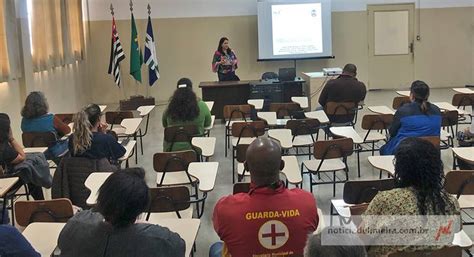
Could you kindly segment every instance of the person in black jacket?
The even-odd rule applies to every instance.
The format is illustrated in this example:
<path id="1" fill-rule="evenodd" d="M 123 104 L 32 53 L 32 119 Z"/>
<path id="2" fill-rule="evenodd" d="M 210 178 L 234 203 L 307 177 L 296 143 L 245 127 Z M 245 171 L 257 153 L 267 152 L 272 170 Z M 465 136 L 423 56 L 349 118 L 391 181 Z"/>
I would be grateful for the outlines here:
<path id="1" fill-rule="evenodd" d="M 141 168 L 131 168 L 112 173 L 100 188 L 95 209 L 79 212 L 69 220 L 59 235 L 58 245 L 61 250 L 61 256 L 66 257 L 124 257 L 128 256 L 159 257 L 185 257 L 185 242 L 178 234 L 158 225 L 137 222 L 138 216 L 146 210 L 149 203 L 148 187 L 144 181 L 145 171 Z"/>
<path id="2" fill-rule="evenodd" d="M 322 107 L 325 107 L 328 102 L 351 102 L 358 103 L 364 100 L 366 95 L 366 87 L 364 83 L 357 80 L 357 67 L 353 64 L 346 64 L 341 75 L 336 79 L 331 80 L 327 82 L 321 93 L 319 98 L 319 102 Z"/>
<path id="3" fill-rule="evenodd" d="M 74 125 L 74 131 L 69 140 L 69 151 L 72 157 L 84 157 L 92 159 L 98 159 L 107 158 L 110 162 L 115 162 L 125 154 L 126 150 L 112 135 L 107 133 L 107 125 L 102 123 L 100 119 L 102 115 L 99 105 L 91 104 L 76 114 L 73 119 Z"/>

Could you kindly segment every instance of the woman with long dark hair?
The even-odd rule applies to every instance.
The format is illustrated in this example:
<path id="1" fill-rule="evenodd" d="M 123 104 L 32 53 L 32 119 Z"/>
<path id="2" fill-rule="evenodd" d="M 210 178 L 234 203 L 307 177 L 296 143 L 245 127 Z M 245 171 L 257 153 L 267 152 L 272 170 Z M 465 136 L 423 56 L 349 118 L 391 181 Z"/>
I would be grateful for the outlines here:
<path id="1" fill-rule="evenodd" d="M 389 130 L 390 135 L 390 139 L 380 150 L 380 155 L 394 155 L 399 143 L 404 139 L 408 137 L 440 136 L 441 128 L 441 113 L 438 107 L 428 101 L 430 90 L 428 85 L 422 81 L 414 81 L 411 86 L 410 91 L 410 95 L 411 103 L 405 104 L 399 108 L 395 114 L 393 122 Z"/>
<path id="2" fill-rule="evenodd" d="M 392 228 L 396 223 L 389 217 L 404 216 L 402 223 L 417 228 L 420 214 L 427 219 L 421 223 L 424 228 L 439 229 L 434 224 L 443 217 L 436 216 L 435 220 L 428 215 L 460 215 L 460 210 L 456 199 L 450 196 L 444 189 L 444 172 L 439 150 L 430 142 L 423 139 L 413 137 L 404 139 L 399 145 L 395 154 L 395 175 L 396 189 L 380 192 L 375 197 L 370 203 L 364 215 L 364 227 L 369 228 Z M 456 228 L 453 223 L 452 228 L 453 234 L 444 236 L 433 246 L 434 235 L 428 233 L 422 234 L 409 234 L 412 245 L 396 245 L 396 240 L 385 246 L 374 246 L 369 248 L 369 256 L 383 256 L 398 251 L 435 250 L 443 247 L 443 243 L 450 244 Z"/>
<path id="3" fill-rule="evenodd" d="M 192 83 L 190 79 L 186 78 L 183 78 L 178 81 L 177 86 L 178 87 L 171 98 L 168 107 L 162 117 L 162 123 L 163 127 L 186 125 L 193 124 L 197 126 L 199 134 L 204 134 L 204 128 L 211 125 L 211 114 L 206 104 L 202 100 L 198 99 L 192 88 Z M 169 149 L 172 143 L 164 141 L 163 148 L 164 151 L 175 151 L 193 149 L 187 142 L 178 142 L 173 144 L 173 149 Z"/>
<path id="4" fill-rule="evenodd" d="M 0 164 L 7 173 L 12 173 L 16 172 L 14 166 L 22 163 L 26 160 L 26 156 L 21 145 L 13 136 L 10 123 L 10 119 L 8 115 L 4 113 L 0 113 Z M 44 196 L 42 191 L 42 187 L 36 183 L 30 180 L 28 176 L 20 174 L 22 177 L 24 182 L 28 184 L 29 193 L 32 195 L 35 200 L 43 200 Z"/>
<path id="5" fill-rule="evenodd" d="M 212 64 L 212 71 L 217 72 L 219 81 L 240 81 L 239 77 L 235 73 L 235 71 L 238 67 L 238 60 L 234 52 L 229 46 L 229 39 L 223 36 L 219 41 L 217 49 L 214 54 Z"/>
<path id="6" fill-rule="evenodd" d="M 91 104 L 73 116 L 73 120 L 74 124 L 73 133 L 70 137 L 69 142 L 69 150 L 72 157 L 84 157 L 92 159 L 99 159 L 106 158 L 110 161 L 116 161 L 125 154 L 126 150 L 113 136 L 107 133 L 107 128 L 106 124 L 102 124 L 100 121 L 102 114 L 99 106 L 95 104 Z"/>
<path id="7" fill-rule="evenodd" d="M 24 161 L 26 156 L 21 146 L 13 136 L 11 129 L 10 123 L 10 119 L 8 115 L 4 113 L 0 113 L 0 165 L 7 169 L 16 164 L 20 163 Z"/>

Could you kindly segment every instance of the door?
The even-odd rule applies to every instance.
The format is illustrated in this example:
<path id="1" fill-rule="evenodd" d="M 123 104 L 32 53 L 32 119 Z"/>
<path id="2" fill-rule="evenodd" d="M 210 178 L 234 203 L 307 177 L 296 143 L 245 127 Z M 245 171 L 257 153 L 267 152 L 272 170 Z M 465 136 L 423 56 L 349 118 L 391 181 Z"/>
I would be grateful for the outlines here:
<path id="1" fill-rule="evenodd" d="M 369 80 L 368 85 L 369 89 L 401 89 L 409 87 L 414 79 L 414 12 L 415 8 L 414 4 L 390 4 L 388 5 L 368 5 L 368 15 L 369 71 Z"/>

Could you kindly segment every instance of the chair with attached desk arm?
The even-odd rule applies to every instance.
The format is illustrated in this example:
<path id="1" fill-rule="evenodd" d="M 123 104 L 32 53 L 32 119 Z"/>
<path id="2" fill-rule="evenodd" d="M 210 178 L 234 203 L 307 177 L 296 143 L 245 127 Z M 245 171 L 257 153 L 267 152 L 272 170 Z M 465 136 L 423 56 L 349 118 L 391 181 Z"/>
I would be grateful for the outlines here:
<path id="1" fill-rule="evenodd" d="M 473 110 L 474 112 L 474 94 L 471 94 L 460 93 L 453 95 L 452 101 L 452 105 L 468 114 L 470 113 L 466 110 L 466 107 L 471 107 L 471 121 L 469 121 L 466 115 L 461 115 L 460 113 L 459 118 L 460 124 L 470 124 L 472 120 L 472 115 L 474 115 Z"/>
<path id="2" fill-rule="evenodd" d="M 160 221 L 160 219 L 173 218 L 180 218 L 191 219 L 193 215 L 193 210 L 192 203 L 197 203 L 197 201 L 191 200 L 191 196 L 189 190 L 186 186 L 165 186 L 167 187 L 149 188 L 150 196 L 150 202 L 149 206 L 147 210 L 146 220 L 154 224 L 154 220 Z"/>
<path id="3" fill-rule="evenodd" d="M 106 121 L 107 123 L 111 125 L 110 129 L 113 130 L 114 125 L 120 125 L 123 119 L 132 118 L 134 118 L 134 115 L 132 111 L 109 111 L 105 113 Z M 123 136 L 124 132 L 123 131 L 123 134 L 121 130 L 116 130 L 116 132 L 119 136 Z"/>
<path id="4" fill-rule="evenodd" d="M 234 122 L 244 122 L 251 121 L 251 117 L 253 108 L 252 105 L 246 104 L 242 105 L 225 105 L 223 110 L 223 114 L 225 125 L 225 157 L 227 157 L 227 151 L 230 145 L 230 138 L 232 135 L 232 126 Z"/>
<path id="5" fill-rule="evenodd" d="M 462 212 L 463 212 L 467 215 L 462 215 L 472 218 L 472 216 L 466 211 L 474 209 L 474 171 L 455 170 L 457 171 L 451 171 L 446 174 L 445 182 L 444 186 L 447 192 L 457 198 Z M 463 225 L 474 225 L 474 221 L 467 222 L 463 220 Z"/>
<path id="6" fill-rule="evenodd" d="M 16 218 L 18 225 L 25 227 L 34 222 L 67 222 L 70 218 L 74 216 L 74 212 L 72 204 L 70 200 L 66 198 L 60 198 L 58 199 L 49 200 L 29 201 L 17 201 L 14 206 L 15 210 Z"/>
<path id="7" fill-rule="evenodd" d="M 409 103 L 411 103 L 411 101 L 409 97 L 407 96 L 399 96 L 394 98 L 392 104 L 392 108 L 395 110 L 399 109 L 402 105 Z"/>
<path id="8" fill-rule="evenodd" d="M 171 186 L 190 186 L 194 189 L 190 197 L 197 202 L 203 205 L 196 204 L 196 210 L 199 218 L 203 215 L 205 201 L 207 197 L 207 192 L 203 192 L 203 194 L 200 198 L 198 187 L 199 181 L 196 177 L 191 175 L 189 171 L 189 167 L 192 162 L 197 162 L 198 158 L 196 152 L 192 150 L 188 150 L 184 151 L 156 153 L 153 158 L 153 167 L 157 174 L 157 178 L 156 182 L 158 187 Z"/>
<path id="9" fill-rule="evenodd" d="M 265 122 L 261 121 L 255 121 L 251 122 L 238 122 L 232 124 L 232 137 L 231 141 L 232 149 L 232 180 L 235 184 L 235 161 L 237 157 L 237 149 L 242 150 L 242 147 L 237 147 L 242 144 L 245 145 L 250 145 L 254 139 L 264 135 L 265 131 Z M 241 173 L 244 173 L 243 168 Z M 245 150 L 246 153 L 246 147 Z"/>
<path id="10" fill-rule="evenodd" d="M 299 119 L 295 120 L 289 120 L 284 128 L 291 130 L 292 138 L 292 144 L 296 151 L 296 155 L 300 155 L 298 149 L 302 147 L 308 147 L 308 157 L 310 160 L 312 154 L 311 149 L 316 141 L 318 140 L 319 134 L 319 130 L 321 127 L 321 123 L 316 119 Z M 307 155 L 303 153 L 302 155 Z"/>
<path id="11" fill-rule="evenodd" d="M 172 126 L 164 128 L 164 140 L 170 144 L 168 148 L 169 149 L 163 149 L 168 152 L 169 152 L 173 151 L 173 147 L 175 143 L 185 142 L 188 143 L 193 149 L 191 141 L 194 136 L 199 136 L 198 129 L 196 125 L 192 124 L 189 125 Z"/>
<path id="12" fill-rule="evenodd" d="M 292 119 L 304 117 L 304 113 L 299 104 L 295 103 L 270 103 L 269 110 L 271 112 L 275 112 L 277 116 L 278 119 L 289 118 L 287 119 Z"/>
<path id="13" fill-rule="evenodd" d="M 22 140 L 24 147 L 28 148 L 41 147 L 46 147 L 48 148 L 54 145 L 58 140 L 57 133 L 51 132 L 22 132 Z M 52 156 L 48 159 L 50 159 L 50 168 L 56 168 L 56 163 L 60 163 L 61 159 L 67 155 L 69 151 L 67 148 L 64 152 L 60 153 L 57 157 Z"/>
<path id="14" fill-rule="evenodd" d="M 395 186 L 395 179 L 384 179 L 380 180 L 368 180 L 352 181 L 348 181 L 344 184 L 343 193 L 343 199 L 335 199 L 331 200 L 331 206 L 330 210 L 331 220 L 332 225 L 332 215 L 339 215 L 343 219 L 349 219 L 351 216 L 351 211 L 356 214 L 356 210 L 360 212 L 360 208 L 364 208 L 364 205 L 370 203 L 377 193 L 381 191 L 392 190 Z"/>
<path id="15" fill-rule="evenodd" d="M 1 212 L 1 217 L 4 223 L 6 223 L 3 218 L 7 217 L 6 213 L 10 208 L 12 212 L 12 225 L 15 225 L 15 212 L 13 207 L 15 199 L 19 196 L 26 196 L 27 200 L 29 200 L 29 192 L 27 184 L 23 182 L 19 175 L 19 172 L 12 174 L 2 174 L 0 171 L 0 196 L 3 200 Z M 26 193 L 17 193 L 23 186 Z M 10 202 L 10 205 L 7 203 Z"/>
<path id="16" fill-rule="evenodd" d="M 422 136 L 424 137 L 419 137 L 419 138 L 427 141 L 431 143 L 436 149 L 441 150 L 441 140 L 439 136 Z"/>
<path id="17" fill-rule="evenodd" d="M 245 176 L 249 176 L 250 174 L 248 170 L 246 169 L 244 164 L 246 160 L 246 153 L 249 146 L 249 144 L 238 144 L 235 148 L 235 159 L 237 162 L 237 172 L 238 180 L 237 178 L 238 183 L 242 181 L 243 180 Z"/>
<path id="18" fill-rule="evenodd" d="M 442 112 L 441 131 L 440 135 L 440 139 L 443 144 L 440 148 L 445 149 L 452 147 L 454 147 L 454 138 L 455 138 L 458 125 L 458 113 L 455 109 L 454 111 L 448 111 Z M 456 127 L 456 130 L 453 128 Z"/>
<path id="19" fill-rule="evenodd" d="M 347 157 L 353 154 L 353 140 L 350 138 L 340 138 L 342 139 L 337 139 L 325 141 L 319 141 L 315 142 L 313 155 L 315 159 L 303 161 L 301 168 L 302 178 L 304 174 L 308 174 L 310 179 L 310 191 L 313 192 L 313 185 L 326 184 L 333 184 L 333 196 L 335 196 L 336 188 L 336 183 L 344 183 L 350 179 L 348 175 L 349 169 L 347 163 Z M 331 181 L 313 181 L 313 175 L 318 175 L 319 180 L 321 180 L 321 173 L 327 176 Z M 343 171 L 345 175 L 345 179 L 339 179 L 336 175 L 336 171 Z M 332 179 L 325 173 L 333 173 L 333 177 Z M 304 172 L 304 168 L 306 168 L 307 172 Z"/>
<path id="20" fill-rule="evenodd" d="M 324 110 L 328 117 L 330 121 L 330 126 L 354 126 L 357 122 L 358 107 L 358 103 L 354 102 L 329 102 L 324 106 Z"/>
<path id="21" fill-rule="evenodd" d="M 131 111 L 111 111 L 105 113 L 106 123 L 111 124 L 110 130 L 115 132 L 119 138 L 122 137 L 133 137 L 134 140 L 140 139 L 141 154 L 143 155 L 143 144 L 142 139 L 143 135 L 141 129 L 138 125 L 136 130 L 132 132 L 134 133 L 127 132 L 127 127 L 121 125 L 124 123 L 124 122 L 134 118 L 134 113 Z M 135 162 L 138 163 L 138 142 L 135 146 Z M 140 118 L 140 124 L 141 122 L 142 118 Z"/>

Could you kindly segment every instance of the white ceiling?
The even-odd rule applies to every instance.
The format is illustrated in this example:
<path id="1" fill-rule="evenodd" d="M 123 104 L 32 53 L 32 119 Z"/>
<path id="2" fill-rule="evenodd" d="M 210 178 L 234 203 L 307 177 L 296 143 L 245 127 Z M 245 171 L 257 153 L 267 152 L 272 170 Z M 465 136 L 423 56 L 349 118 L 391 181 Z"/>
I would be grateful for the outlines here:
<path id="1" fill-rule="evenodd" d="M 256 15 L 257 11 L 256 4 L 257 0 L 133 0 L 135 18 L 147 18 L 147 5 L 151 2 L 152 12 L 152 18 L 170 18 L 193 17 L 230 16 L 252 15 Z M 461 7 L 474 6 L 474 0 L 332 0 L 332 11 L 365 11 L 367 4 L 386 4 L 414 2 L 422 8 L 432 8 Z M 130 19 L 130 8 L 129 6 L 130 0 L 83 0 L 85 5 L 89 5 L 89 20 L 111 20 L 110 9 L 109 9 L 111 2 L 114 6 L 116 19 Z"/>

